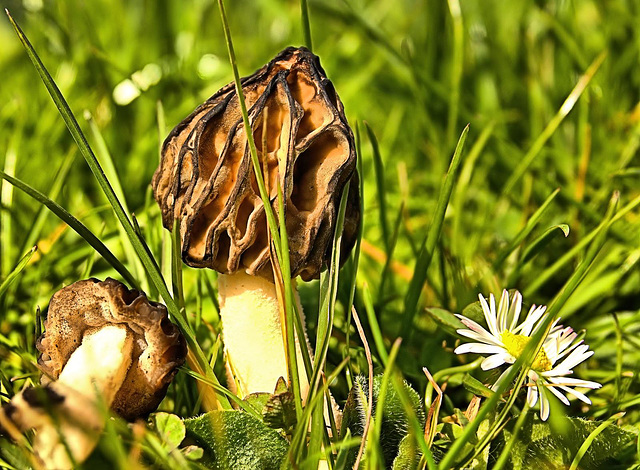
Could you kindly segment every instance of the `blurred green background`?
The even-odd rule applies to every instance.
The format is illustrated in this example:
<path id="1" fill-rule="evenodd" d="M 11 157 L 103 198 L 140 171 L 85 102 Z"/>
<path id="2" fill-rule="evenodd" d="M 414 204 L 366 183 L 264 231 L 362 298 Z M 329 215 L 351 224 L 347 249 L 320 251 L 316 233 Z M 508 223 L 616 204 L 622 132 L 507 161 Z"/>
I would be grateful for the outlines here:
<path id="1" fill-rule="evenodd" d="M 635 411 L 624 419 L 629 423 L 637 422 L 640 306 L 640 213 L 637 208 L 640 191 L 640 3 L 636 1 L 526 1 L 522 0 L 374 1 L 310 1 L 312 46 L 345 105 L 347 117 L 360 134 L 365 209 L 356 306 L 371 338 L 363 301 L 363 284 L 368 285 L 386 349 L 397 336 L 403 316 L 404 298 L 418 252 L 429 227 L 441 185 L 459 135 L 467 123 L 471 125 L 461 169 L 412 330 L 398 359 L 403 372 L 419 390 L 424 390 L 423 365 L 435 371 L 462 361 L 451 353 L 455 338 L 435 324 L 423 308 L 435 305 L 458 313 L 481 293 L 519 288 L 529 303 L 548 304 L 560 290 L 584 254 L 586 243 L 602 220 L 613 190 L 620 191 L 619 209 L 624 207 L 593 267 L 560 315 L 577 330 L 587 328 L 586 340 L 597 353 L 579 375 L 606 385 L 590 395 L 596 405 L 591 411 L 602 418 L 622 409 Z M 135 213 L 152 249 L 160 260 L 162 229 L 149 184 L 159 160 L 159 147 L 167 132 L 217 89 L 233 80 L 216 2 L 200 0 L 4 1 L 49 69 L 97 153 L 110 153 L 130 210 Z M 91 228 L 134 271 L 135 267 L 122 244 L 114 216 L 6 18 L 0 24 L 0 168 L 48 194 Z M 23 345 L 27 359 L 33 352 L 35 313 L 61 285 L 77 281 L 86 271 L 98 278 L 118 275 L 77 235 L 22 192 L 3 182 L 0 198 L 0 279 L 4 279 L 33 244 L 40 248 L 23 273 L 0 298 L 0 333 Z M 228 2 L 227 8 L 241 75 L 251 74 L 286 46 L 303 44 L 299 2 L 262 0 Z M 345 311 L 340 305 L 329 361 L 337 365 L 345 351 Z M 318 286 L 300 286 L 312 332 Z M 351 326 L 353 372 L 367 371 L 361 344 Z M 24 374 L 29 361 L 4 356 L 3 372 L 8 376 Z M 381 165 L 376 173 L 374 154 L 364 120 L 378 139 Z M 561 189 L 532 227 L 526 224 L 556 188 Z M 470 395 L 451 384 L 453 404 L 464 408 Z M 195 310 L 199 297 L 193 284 L 185 283 L 188 303 Z M 343 380 L 334 387 L 337 400 L 345 399 L 347 388 Z M 158 124 L 158 102 L 162 105 L 166 122 Z M 557 225 L 566 223 L 571 230 L 566 238 Z M 187 268 L 187 281 L 196 276 Z"/>

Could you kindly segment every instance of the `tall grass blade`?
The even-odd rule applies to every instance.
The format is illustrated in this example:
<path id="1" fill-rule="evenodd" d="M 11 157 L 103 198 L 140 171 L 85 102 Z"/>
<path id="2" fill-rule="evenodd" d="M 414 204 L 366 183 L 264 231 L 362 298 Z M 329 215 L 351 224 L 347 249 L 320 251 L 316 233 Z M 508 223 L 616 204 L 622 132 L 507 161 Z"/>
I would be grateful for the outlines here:
<path id="1" fill-rule="evenodd" d="M 301 10 L 301 16 L 302 26 L 304 37 L 304 42 L 307 48 L 311 51 L 313 51 L 312 39 L 311 32 L 309 12 L 308 0 L 300 0 Z"/>
<path id="2" fill-rule="evenodd" d="M 137 282 L 133 276 L 127 269 L 103 243 L 81 222 L 60 205 L 27 184 L 0 171 L 0 177 L 19 189 L 46 207 L 60 219 L 70 227 L 102 256 L 123 278 L 130 286 L 138 289 L 139 287 Z"/>
<path id="3" fill-rule="evenodd" d="M 503 195 L 507 195 L 511 193 L 517 183 L 522 177 L 538 155 L 548 140 L 555 132 L 564 119 L 570 112 L 602 64 L 607 55 L 606 50 L 598 55 L 578 81 L 560 108 L 537 138 L 515 169 L 505 184 L 503 191 Z"/>
<path id="4" fill-rule="evenodd" d="M 385 177 L 385 171 L 376 136 L 369 124 L 365 122 L 364 124 L 373 152 L 373 157 L 376 185 L 376 194 L 378 202 L 379 222 L 382 233 L 382 239 L 388 259 L 390 255 L 390 239 L 387 215 L 387 203 Z"/>
<path id="5" fill-rule="evenodd" d="M 111 155 L 104 138 L 97 124 L 89 112 L 85 111 L 84 116 L 90 126 L 91 131 L 96 147 L 96 157 L 114 191 L 115 196 L 122 206 L 126 214 L 131 214 L 124 193 L 121 182 Z M 144 279 L 144 269 L 139 259 L 131 242 L 127 236 L 123 226 L 120 223 L 117 228 L 121 235 L 120 239 L 128 261 L 133 265 L 133 270 L 137 279 Z M 148 290 L 148 286 L 142 285 L 143 290 Z"/>
<path id="6" fill-rule="evenodd" d="M 427 277 L 427 270 L 430 264 L 441 232 L 445 214 L 456 178 L 458 168 L 460 164 L 462 152 L 469 130 L 468 124 L 461 134 L 443 184 L 429 230 L 423 242 L 414 270 L 404 302 L 404 312 L 399 336 L 408 339 L 411 335 L 413 322 L 417 309 L 418 300 Z"/>
<path id="7" fill-rule="evenodd" d="M 13 186 L 2 184 L 0 187 L 0 208 L 4 208 L 0 212 L 0 227 L 1 233 L 0 259 L 1 263 L 0 270 L 1 275 L 8 274 L 11 268 L 13 262 L 13 225 L 11 209 L 13 204 Z M 14 148 L 10 146 L 5 155 L 4 169 L 3 174 L 15 175 L 15 168 L 17 160 L 17 154 Z"/>
<path id="8" fill-rule="evenodd" d="M 529 217 L 525 226 L 514 238 L 505 249 L 501 251 L 494 261 L 493 266 L 494 271 L 500 267 L 507 258 L 524 240 L 533 230 L 544 214 L 549 208 L 551 203 L 559 193 L 560 188 L 557 188 L 530 217 Z"/>
<path id="9" fill-rule="evenodd" d="M 0 297 L 1 299 L 4 293 L 13 282 L 17 279 L 20 274 L 25 268 L 33 255 L 36 251 L 37 247 L 35 246 L 30 250 L 21 258 L 16 266 L 9 274 L 0 285 Z"/>
<path id="10" fill-rule="evenodd" d="M 56 200 L 63 186 L 74 159 L 74 153 L 70 152 L 63 161 L 58 170 L 48 193 L 48 198 L 51 200 Z M 43 227 L 49 212 L 45 206 L 41 205 L 36 216 L 34 223 L 30 228 L 21 252 L 25 252 L 30 247 L 36 244 L 40 236 Z"/>

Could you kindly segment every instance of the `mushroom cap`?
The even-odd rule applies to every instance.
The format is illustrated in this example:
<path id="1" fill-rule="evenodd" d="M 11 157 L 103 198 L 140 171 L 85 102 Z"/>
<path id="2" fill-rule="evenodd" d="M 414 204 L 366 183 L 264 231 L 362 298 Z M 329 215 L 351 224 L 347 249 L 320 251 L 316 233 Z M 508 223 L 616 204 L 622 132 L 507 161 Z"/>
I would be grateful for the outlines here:
<path id="1" fill-rule="evenodd" d="M 343 105 L 321 66 L 318 58 L 305 48 L 289 47 L 252 75 L 241 80 L 255 141 L 272 207 L 277 208 L 277 186 L 280 182 L 285 201 L 285 218 L 290 250 L 291 273 L 306 280 L 317 278 L 328 260 L 340 199 L 345 185 L 351 180 L 343 237 L 342 253 L 345 260 L 355 241 L 360 219 L 359 193 L 354 138 L 345 116 Z M 273 279 L 265 213 L 254 173 L 238 99 L 233 82 L 218 91 L 173 129 L 163 144 L 161 163 L 153 178 L 154 196 L 161 208 L 164 227 L 171 230 L 175 219 L 179 219 L 183 262 L 194 267 L 208 267 L 228 275 L 240 270 Z"/>
<path id="2" fill-rule="evenodd" d="M 71 355 L 82 342 L 84 336 L 91 334 L 108 325 L 124 325 L 133 336 L 132 362 L 123 384 L 116 394 L 111 408 L 125 419 L 132 420 L 153 411 L 164 398 L 168 386 L 179 366 L 184 363 L 187 351 L 185 339 L 177 328 L 169 319 L 165 305 L 148 300 L 144 293 L 129 289 L 123 284 L 109 277 L 104 282 L 94 279 L 78 281 L 56 292 L 51 299 L 45 324 L 45 331 L 35 344 L 41 354 L 37 362 L 44 374 L 42 381 L 57 380 Z"/>

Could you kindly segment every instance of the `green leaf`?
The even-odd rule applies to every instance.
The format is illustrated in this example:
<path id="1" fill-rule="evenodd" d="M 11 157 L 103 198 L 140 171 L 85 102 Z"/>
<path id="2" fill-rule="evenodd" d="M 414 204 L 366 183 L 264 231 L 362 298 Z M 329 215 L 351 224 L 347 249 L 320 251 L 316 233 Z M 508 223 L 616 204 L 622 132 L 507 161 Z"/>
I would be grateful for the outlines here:
<path id="1" fill-rule="evenodd" d="M 591 421 L 575 418 L 564 418 L 567 422 L 566 430 L 560 432 L 548 423 L 540 421 L 537 415 L 533 415 L 520 431 L 520 436 L 512 448 L 510 457 L 512 468 L 516 470 L 523 470 L 533 468 L 541 470 L 564 468 L 568 468 L 584 442 L 603 422 Z M 579 468 L 583 470 L 592 470 L 615 467 L 626 468 L 625 464 L 632 463 L 635 456 L 635 443 L 637 436 L 637 430 L 624 428 L 612 424 L 604 429 L 593 440 L 589 448 L 581 459 Z M 505 439 L 510 439 L 510 433 L 505 430 Z"/>
<path id="2" fill-rule="evenodd" d="M 481 382 L 470 375 L 465 373 L 462 384 L 467 390 L 475 395 L 480 396 L 487 398 L 490 398 L 494 393 L 491 389 L 487 387 Z"/>
<path id="3" fill-rule="evenodd" d="M 400 332 L 400 336 L 407 339 L 411 336 L 413 322 L 417 309 L 418 301 L 427 276 L 427 272 L 442 230 L 445 214 L 457 175 L 457 170 L 460 164 L 462 152 L 469 130 L 468 124 L 461 134 L 440 192 L 438 202 L 427 234 L 424 240 L 415 266 L 413 275 L 404 302 L 404 312 Z"/>
<path id="4" fill-rule="evenodd" d="M 185 458 L 191 461 L 196 461 L 202 458 L 204 454 L 204 450 L 200 447 L 192 445 L 190 445 L 180 449 Z"/>
<path id="5" fill-rule="evenodd" d="M 466 328 L 464 324 L 452 313 L 446 310 L 435 307 L 425 309 L 425 312 L 437 323 L 451 334 L 456 334 L 456 330 Z"/>
<path id="6" fill-rule="evenodd" d="M 176 449 L 184 439 L 186 435 L 186 429 L 182 419 L 172 413 L 159 412 L 153 415 L 153 422 L 159 435 L 169 452 L 170 452 Z"/>
<path id="7" fill-rule="evenodd" d="M 420 453 L 415 441 L 410 435 L 406 435 L 400 443 L 398 455 L 396 457 L 393 462 L 392 470 L 417 470 L 420 462 L 421 453 Z"/>
<path id="8" fill-rule="evenodd" d="M 397 390 L 392 386 L 387 389 L 382 412 L 380 439 L 380 446 L 385 463 L 389 469 L 398 455 L 401 441 L 408 435 L 409 420 L 404 406 Z M 362 436 L 364 431 L 367 404 L 366 399 L 368 392 L 368 379 L 363 376 L 356 376 L 354 385 L 349 394 L 344 410 L 340 437 L 345 438 L 348 430 L 352 436 Z M 411 400 L 413 410 L 423 428 L 426 419 L 421 399 L 418 394 L 408 383 L 404 382 L 404 390 Z M 384 375 L 376 375 L 373 381 L 373 415 L 377 416 L 376 406 Z M 351 449 L 347 468 L 351 468 L 354 464 L 358 449 Z M 414 445 L 416 440 L 412 438 Z"/>
<path id="9" fill-rule="evenodd" d="M 271 428 L 284 430 L 286 434 L 290 435 L 295 427 L 297 420 L 293 392 L 287 390 L 271 395 L 268 399 L 263 410 L 263 419 L 265 424 Z"/>
<path id="10" fill-rule="evenodd" d="M 242 411 L 212 411 L 199 417 L 185 420 L 187 435 L 195 440 L 204 450 L 205 455 L 202 462 L 210 468 L 221 470 L 234 470 L 239 469 L 250 470 L 275 469 L 280 467 L 287 453 L 288 443 L 279 433 L 268 427 L 257 419 Z"/>

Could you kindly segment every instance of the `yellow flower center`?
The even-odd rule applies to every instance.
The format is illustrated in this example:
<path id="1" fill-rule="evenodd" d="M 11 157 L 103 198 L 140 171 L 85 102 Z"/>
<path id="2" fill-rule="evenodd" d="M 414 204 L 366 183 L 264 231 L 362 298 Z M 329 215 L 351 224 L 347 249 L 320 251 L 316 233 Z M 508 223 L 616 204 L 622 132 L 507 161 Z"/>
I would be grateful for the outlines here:
<path id="1" fill-rule="evenodd" d="M 501 335 L 501 340 L 509 354 L 517 358 L 522 354 L 531 337 L 529 337 L 522 335 L 514 334 L 506 329 Z M 552 364 L 542 347 L 531 365 L 531 369 L 538 371 L 548 371 L 552 369 Z"/>

